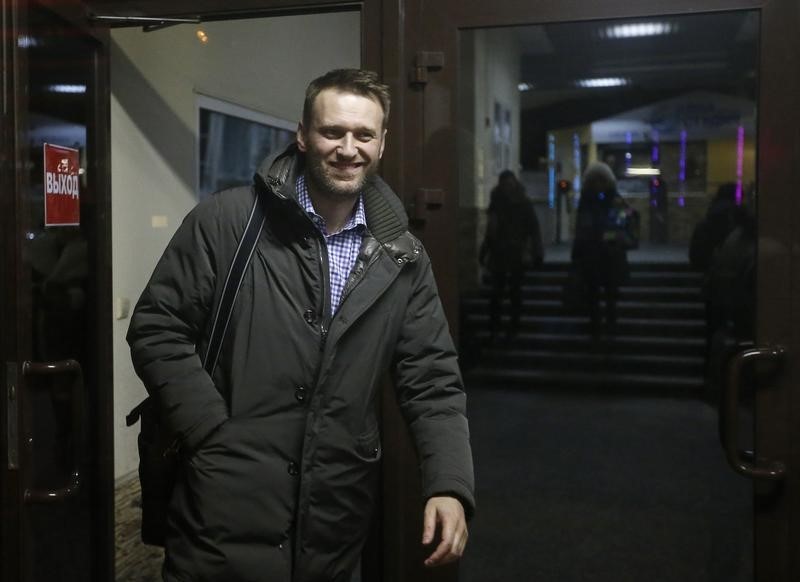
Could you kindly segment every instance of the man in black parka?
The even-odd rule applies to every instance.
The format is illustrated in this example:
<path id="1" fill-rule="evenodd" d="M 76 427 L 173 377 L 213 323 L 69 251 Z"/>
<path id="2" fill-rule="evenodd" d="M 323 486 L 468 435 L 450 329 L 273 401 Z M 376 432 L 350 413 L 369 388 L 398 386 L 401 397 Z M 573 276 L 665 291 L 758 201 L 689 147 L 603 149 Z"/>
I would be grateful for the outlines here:
<path id="1" fill-rule="evenodd" d="M 401 202 L 375 172 L 385 144 L 390 95 L 373 72 L 336 69 L 309 84 L 296 144 L 258 169 L 253 186 L 222 191 L 197 206 L 185 219 L 161 258 L 134 311 L 128 335 L 135 367 L 180 447 L 181 474 L 170 502 L 164 580 L 188 582 L 287 581 L 299 582 L 348 581 L 359 558 L 376 501 L 381 448 L 375 404 L 386 369 L 392 372 L 398 402 L 418 451 L 425 501 L 423 543 L 431 543 L 437 530 L 441 539 L 425 563 L 432 567 L 460 557 L 467 539 L 466 517 L 474 510 L 472 462 L 463 388 L 456 355 L 425 250 L 410 233 Z M 224 280 L 257 192 L 264 192 L 266 223 L 246 273 L 212 378 L 200 362 Z"/>

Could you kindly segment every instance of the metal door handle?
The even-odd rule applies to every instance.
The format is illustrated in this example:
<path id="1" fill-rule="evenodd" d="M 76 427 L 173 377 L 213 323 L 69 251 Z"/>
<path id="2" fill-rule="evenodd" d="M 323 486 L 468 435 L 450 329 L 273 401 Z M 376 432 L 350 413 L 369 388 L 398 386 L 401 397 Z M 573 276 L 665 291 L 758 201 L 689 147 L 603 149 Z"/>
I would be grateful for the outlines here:
<path id="1" fill-rule="evenodd" d="M 737 421 L 739 405 L 740 381 L 743 365 L 752 361 L 763 360 L 780 362 L 784 358 L 786 351 L 782 346 L 752 347 L 739 352 L 732 359 L 729 365 L 727 385 L 724 390 L 721 411 L 724 420 L 723 429 L 723 440 L 728 462 L 735 471 L 745 476 L 758 479 L 773 480 L 780 480 L 785 476 L 786 468 L 784 462 L 742 454 L 739 449 L 738 430 L 738 425 Z"/>
<path id="2" fill-rule="evenodd" d="M 72 430 L 77 433 L 73 450 L 72 468 L 69 483 L 62 488 L 47 490 L 25 489 L 24 498 L 26 503 L 49 503 L 60 502 L 76 496 L 82 485 L 82 474 L 79 467 L 83 455 L 84 441 L 82 428 L 84 415 L 83 394 L 84 390 L 82 368 L 76 360 L 70 359 L 56 362 L 35 362 L 25 361 L 22 365 L 22 376 L 63 375 L 74 375 L 71 392 L 72 404 Z"/>

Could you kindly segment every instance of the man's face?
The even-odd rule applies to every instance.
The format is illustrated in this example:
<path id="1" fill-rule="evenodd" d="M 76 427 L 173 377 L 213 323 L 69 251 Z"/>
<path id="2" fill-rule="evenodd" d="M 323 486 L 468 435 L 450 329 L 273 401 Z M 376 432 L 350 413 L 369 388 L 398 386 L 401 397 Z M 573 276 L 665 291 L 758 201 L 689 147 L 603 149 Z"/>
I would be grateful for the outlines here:
<path id="1" fill-rule="evenodd" d="M 312 193 L 350 200 L 359 194 L 367 178 L 375 173 L 385 145 L 385 131 L 382 127 L 384 113 L 379 102 L 369 97 L 328 89 L 320 92 L 314 100 L 309 127 L 299 126 L 297 133 L 298 148 L 306 154 L 307 169 Z"/>

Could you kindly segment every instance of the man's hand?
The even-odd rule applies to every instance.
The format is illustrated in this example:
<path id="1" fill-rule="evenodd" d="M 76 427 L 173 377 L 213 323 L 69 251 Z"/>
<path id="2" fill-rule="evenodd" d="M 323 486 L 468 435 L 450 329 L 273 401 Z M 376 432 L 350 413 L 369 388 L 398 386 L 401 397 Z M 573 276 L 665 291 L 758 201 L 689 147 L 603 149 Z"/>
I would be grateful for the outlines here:
<path id="1" fill-rule="evenodd" d="M 424 562 L 427 567 L 443 565 L 457 560 L 462 556 L 468 537 L 467 525 L 463 507 L 459 500 L 452 497 L 443 496 L 429 498 L 424 513 L 424 525 L 422 541 L 424 546 L 433 542 L 438 523 L 441 527 L 441 540 L 437 548 Z"/>

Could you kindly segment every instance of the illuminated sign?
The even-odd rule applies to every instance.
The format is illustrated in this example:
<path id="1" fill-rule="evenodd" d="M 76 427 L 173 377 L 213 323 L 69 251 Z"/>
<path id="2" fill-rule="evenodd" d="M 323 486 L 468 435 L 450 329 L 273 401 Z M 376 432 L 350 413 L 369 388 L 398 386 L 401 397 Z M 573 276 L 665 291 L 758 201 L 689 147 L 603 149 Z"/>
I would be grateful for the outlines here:
<path id="1" fill-rule="evenodd" d="M 79 177 L 80 157 L 78 149 L 71 148 L 45 143 L 43 147 L 44 153 L 44 226 L 75 226 L 80 224 L 80 206 Z"/>

